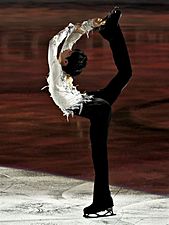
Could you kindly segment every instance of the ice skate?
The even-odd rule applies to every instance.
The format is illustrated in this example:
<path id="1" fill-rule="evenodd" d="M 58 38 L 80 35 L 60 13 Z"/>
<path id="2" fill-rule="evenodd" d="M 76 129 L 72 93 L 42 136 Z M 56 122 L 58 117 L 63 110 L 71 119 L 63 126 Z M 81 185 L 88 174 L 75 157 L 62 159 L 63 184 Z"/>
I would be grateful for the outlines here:
<path id="1" fill-rule="evenodd" d="M 116 26 L 118 26 L 118 24 L 119 20 L 122 15 L 122 14 L 119 8 L 117 7 L 116 7 L 102 20 L 106 23 L 105 24 L 100 26 L 98 31 L 99 31 L 102 36 L 106 39 L 107 39 L 113 35 L 113 31 Z"/>
<path id="2" fill-rule="evenodd" d="M 105 201 L 106 200 L 101 201 L 101 200 L 99 201 L 100 203 L 95 202 L 93 203 L 89 206 L 85 208 L 84 209 L 84 217 L 89 218 L 91 218 L 104 217 L 116 215 L 113 212 L 113 205 L 114 207 L 113 199 L 110 197 L 109 199 Z"/>
<path id="3" fill-rule="evenodd" d="M 117 22 L 116 20 L 117 23 L 119 19 L 122 15 L 122 14 L 119 7 L 117 6 L 115 6 L 112 11 L 111 11 L 101 20 L 104 21 L 106 24 L 106 21 L 110 19 L 112 16 L 117 18 Z"/>
<path id="4" fill-rule="evenodd" d="M 105 205 L 101 206 L 95 204 L 91 204 L 91 205 L 85 208 L 84 209 L 84 215 L 82 215 L 86 218 L 91 218 L 106 217 L 116 215 L 113 212 L 113 207 L 111 206 L 112 207 L 103 206 Z"/>

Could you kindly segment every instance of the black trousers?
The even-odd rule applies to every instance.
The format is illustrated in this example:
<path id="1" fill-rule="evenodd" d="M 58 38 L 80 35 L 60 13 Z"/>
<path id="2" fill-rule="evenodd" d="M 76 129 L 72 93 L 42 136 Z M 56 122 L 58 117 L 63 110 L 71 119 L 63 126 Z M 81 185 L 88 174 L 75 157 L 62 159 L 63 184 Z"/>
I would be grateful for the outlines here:
<path id="1" fill-rule="evenodd" d="M 101 35 L 108 40 L 113 54 L 114 61 L 117 67 L 118 71 L 117 75 L 113 77 L 106 87 L 100 90 L 88 92 L 89 95 L 93 95 L 94 99 L 90 102 L 84 103 L 82 111 L 80 116 L 90 119 L 90 136 L 92 152 L 92 156 L 95 174 L 93 201 L 95 203 L 102 201 L 110 200 L 109 181 L 108 165 L 107 144 L 108 132 L 111 116 L 111 106 L 117 98 L 122 90 L 129 80 L 131 76 L 131 66 L 129 57 L 127 49 L 124 38 L 119 25 L 112 28 L 104 34 L 104 30 Z M 78 114 L 75 110 L 75 114 L 78 115 Z"/>

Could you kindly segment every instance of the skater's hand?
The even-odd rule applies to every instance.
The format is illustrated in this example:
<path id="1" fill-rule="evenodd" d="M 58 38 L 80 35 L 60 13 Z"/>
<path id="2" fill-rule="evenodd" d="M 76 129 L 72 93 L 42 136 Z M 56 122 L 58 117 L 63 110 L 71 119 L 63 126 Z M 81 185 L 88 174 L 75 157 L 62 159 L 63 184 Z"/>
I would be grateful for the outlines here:
<path id="1" fill-rule="evenodd" d="M 75 26 L 75 31 L 73 31 L 81 34 L 84 34 L 85 33 L 83 29 L 81 29 L 81 23 L 76 23 Z"/>
<path id="2" fill-rule="evenodd" d="M 100 27 L 100 26 L 105 24 L 105 21 L 101 18 L 95 18 L 87 20 L 90 21 L 92 28 L 96 28 Z M 79 23 L 77 23 L 75 24 L 75 28 L 74 32 L 77 33 L 75 32 L 82 34 L 84 34 L 86 29 L 85 28 L 86 25 L 82 23 L 83 24 Z M 86 22 L 88 21 L 83 21 Z"/>
<path id="3" fill-rule="evenodd" d="M 105 21 L 102 20 L 102 18 L 94 18 L 92 20 L 93 22 L 93 26 L 94 28 L 99 27 L 100 27 L 100 26 L 105 24 Z"/>

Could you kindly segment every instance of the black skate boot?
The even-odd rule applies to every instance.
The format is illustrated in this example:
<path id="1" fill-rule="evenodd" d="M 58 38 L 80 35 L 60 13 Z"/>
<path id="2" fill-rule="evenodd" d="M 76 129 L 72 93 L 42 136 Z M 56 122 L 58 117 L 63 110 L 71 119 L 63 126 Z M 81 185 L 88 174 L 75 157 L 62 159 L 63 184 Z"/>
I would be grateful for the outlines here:
<path id="1" fill-rule="evenodd" d="M 93 218 L 104 217 L 116 215 L 113 212 L 113 206 L 114 206 L 112 198 L 109 199 L 109 200 L 105 202 L 106 201 L 100 201 L 100 203 L 95 203 L 95 202 L 93 203 L 89 206 L 85 208 L 84 209 L 84 215 L 82 215 L 86 218 Z"/>
<path id="2" fill-rule="evenodd" d="M 120 11 L 119 7 L 115 7 L 103 20 L 104 21 L 106 21 L 105 24 L 99 27 L 99 31 L 102 36 L 106 39 L 108 39 L 113 33 L 113 31 L 118 24 L 119 20 L 122 15 L 121 11 Z"/>

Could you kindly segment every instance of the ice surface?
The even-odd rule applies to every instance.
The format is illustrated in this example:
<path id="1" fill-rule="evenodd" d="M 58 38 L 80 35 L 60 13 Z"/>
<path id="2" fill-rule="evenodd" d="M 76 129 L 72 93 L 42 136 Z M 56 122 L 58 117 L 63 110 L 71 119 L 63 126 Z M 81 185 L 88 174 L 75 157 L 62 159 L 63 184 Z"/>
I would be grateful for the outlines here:
<path id="1" fill-rule="evenodd" d="M 66 225 L 64 224 L 73 225 L 92 225 L 99 224 L 128 225 L 169 225 L 169 200 L 168 196 L 153 195 L 117 187 L 111 187 L 111 190 L 115 205 L 114 210 L 116 216 L 107 217 L 105 218 L 89 219 L 83 218 L 83 208 L 91 203 L 92 199 L 92 195 L 93 183 L 75 179 L 28 171 L 0 167 L 0 225 Z"/>

